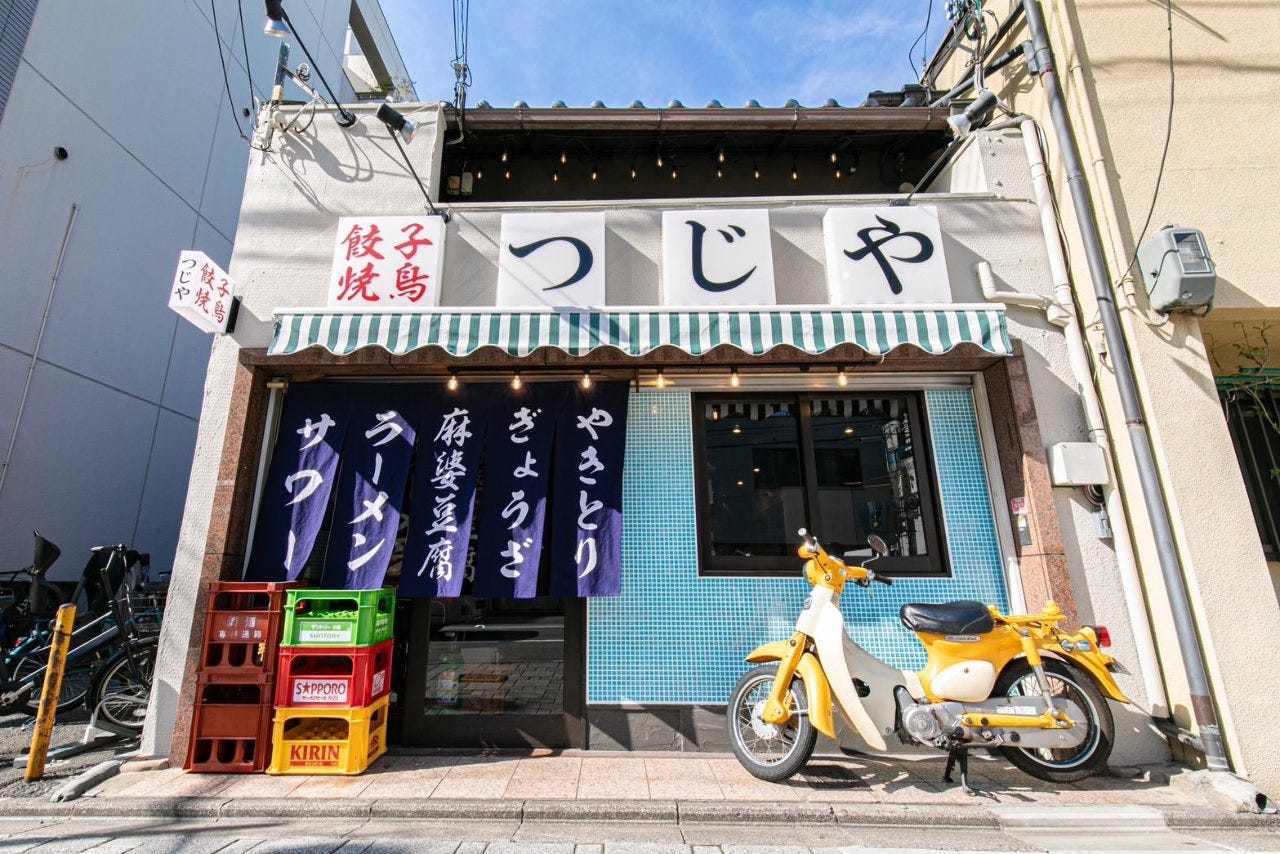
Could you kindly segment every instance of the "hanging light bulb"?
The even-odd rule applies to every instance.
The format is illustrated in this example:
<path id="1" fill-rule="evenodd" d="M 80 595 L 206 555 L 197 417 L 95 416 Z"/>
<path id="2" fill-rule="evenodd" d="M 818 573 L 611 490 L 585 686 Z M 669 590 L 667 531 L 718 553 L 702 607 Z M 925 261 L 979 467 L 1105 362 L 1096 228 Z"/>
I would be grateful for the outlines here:
<path id="1" fill-rule="evenodd" d="M 519 390 L 522 386 L 522 382 L 520 372 L 516 370 L 511 381 L 511 388 L 514 390 Z"/>
<path id="2" fill-rule="evenodd" d="M 667 382 L 662 368 L 657 369 L 656 382 L 656 387 L 659 389 L 665 389 L 667 386 Z"/>
<path id="3" fill-rule="evenodd" d="M 843 174 L 841 169 L 839 165 L 837 165 L 834 170 L 834 175 L 835 179 L 840 180 Z"/>
<path id="4" fill-rule="evenodd" d="M 562 165 L 567 164 L 567 153 L 562 149 L 559 160 Z"/>
<path id="5" fill-rule="evenodd" d="M 451 372 L 447 382 L 447 388 L 451 391 L 456 391 L 459 385 L 459 381 L 456 373 Z"/>
<path id="6" fill-rule="evenodd" d="M 753 161 L 753 178 L 756 180 L 760 180 L 761 176 L 761 172 L 757 164 Z"/>
<path id="7" fill-rule="evenodd" d="M 726 159 L 725 151 L 723 145 L 722 145 L 717 148 L 717 162 L 721 164 L 725 163 Z"/>
<path id="8" fill-rule="evenodd" d="M 673 162 L 671 172 L 671 176 L 672 180 L 678 180 L 678 170 L 675 164 Z"/>
<path id="9" fill-rule="evenodd" d="M 637 178 L 636 159 L 633 157 L 630 168 L 630 178 L 633 179 Z"/>
<path id="10" fill-rule="evenodd" d="M 500 162 L 507 163 L 509 158 L 508 152 L 505 147 L 500 157 Z"/>
<path id="11" fill-rule="evenodd" d="M 508 167 L 504 169 L 504 179 L 509 180 L 512 178 L 512 170 Z"/>
<path id="12" fill-rule="evenodd" d="M 553 169 L 551 176 L 553 183 L 558 183 L 560 177 L 557 169 Z"/>
<path id="13" fill-rule="evenodd" d="M 740 379 L 737 368 L 731 369 L 730 386 L 736 388 L 740 386 Z"/>
<path id="14" fill-rule="evenodd" d="M 837 163 L 838 157 L 837 152 L 833 149 L 830 155 L 830 160 L 832 164 Z"/>
<path id="15" fill-rule="evenodd" d="M 723 169 L 718 166 L 715 173 L 717 179 L 723 179 Z"/>
<path id="16" fill-rule="evenodd" d="M 848 385 L 848 378 L 845 367 L 841 366 L 838 371 L 837 378 L 837 386 L 844 387 Z"/>
<path id="17" fill-rule="evenodd" d="M 474 173 L 474 177 L 477 182 L 483 180 L 483 169 L 481 165 L 477 163 Z"/>
<path id="18" fill-rule="evenodd" d="M 580 382 L 581 386 L 585 391 L 591 388 L 592 382 L 589 369 L 584 369 L 584 371 Z"/>
<path id="19" fill-rule="evenodd" d="M 598 181 L 598 165 L 593 162 L 592 170 L 590 176 L 592 181 Z"/>
<path id="20" fill-rule="evenodd" d="M 797 162 L 795 157 L 793 157 L 793 161 L 791 173 L 791 179 L 793 182 L 798 180 L 799 175 L 798 174 Z"/>

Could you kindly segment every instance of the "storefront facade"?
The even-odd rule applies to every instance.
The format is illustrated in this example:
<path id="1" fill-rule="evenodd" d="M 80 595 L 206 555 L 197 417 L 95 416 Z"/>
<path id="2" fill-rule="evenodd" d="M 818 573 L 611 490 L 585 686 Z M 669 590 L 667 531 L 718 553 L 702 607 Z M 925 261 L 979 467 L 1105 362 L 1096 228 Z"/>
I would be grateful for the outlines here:
<path id="1" fill-rule="evenodd" d="M 1046 447 L 1085 438 L 1064 338 L 1040 313 L 986 299 L 975 265 L 986 263 L 1005 290 L 1049 292 L 1042 228 L 1016 133 L 976 138 L 945 180 L 966 192 L 934 193 L 897 208 L 884 193 L 682 196 L 657 199 L 480 202 L 450 201 L 437 307 L 391 311 L 327 304 L 339 218 L 417 216 L 424 204 L 371 115 L 362 115 L 357 136 L 319 122 L 313 138 L 278 137 L 276 152 L 254 159 L 231 270 L 245 299 L 238 329 L 215 343 L 198 450 L 145 747 L 182 755 L 204 581 L 240 577 L 265 539 L 264 500 L 291 393 L 304 387 L 328 389 L 333 398 L 394 387 L 402 400 L 447 401 L 450 394 L 524 394 L 529 389 L 626 389 L 616 588 L 585 596 L 552 596 L 545 581 L 514 598 L 470 595 L 400 597 L 392 739 L 407 747 L 467 746 L 662 749 L 723 749 L 722 707 L 752 647 L 789 634 L 805 592 L 794 553 L 796 528 L 808 527 L 834 548 L 865 556 L 867 533 L 880 534 L 896 548 L 882 568 L 898 577 L 892 589 L 846 597 L 843 606 L 855 640 L 898 667 L 919 667 L 924 656 L 896 616 L 903 602 L 975 599 L 1017 611 L 1052 598 L 1077 622 L 1107 623 L 1125 659 L 1127 607 L 1081 498 L 1049 482 Z M 591 254 L 604 296 L 573 308 L 529 306 L 503 296 L 511 218 L 570 215 L 598 220 L 604 251 Z M 883 238 L 913 229 L 895 217 L 934 216 L 937 231 L 894 248 L 877 272 L 904 276 L 893 296 L 857 301 L 840 291 L 832 224 L 844 216 L 878 216 Z M 433 187 L 442 181 L 444 125 L 425 113 L 411 157 Z M 1115 710 L 1129 732 L 1115 754 L 1129 761 L 1163 755 L 1163 744 L 1141 731 L 1139 710 Z M 741 277 L 752 294 L 698 304 L 679 288 L 683 268 L 705 288 Z M 411 505 L 387 579 L 404 589 L 418 516 Z M 506 485 L 483 467 L 475 514 L 480 519 Z M 753 245 L 760 256 L 703 256 L 706 240 Z M 742 115 L 734 140 L 744 146 L 760 116 Z M 931 256 L 938 266 L 917 282 L 908 267 Z M 558 572 L 553 545 L 545 545 L 544 571 Z M 551 487 L 552 517 L 570 500 Z M 325 532 L 320 533 L 313 562 L 324 563 Z M 1141 680 L 1124 689 L 1141 698 Z"/>

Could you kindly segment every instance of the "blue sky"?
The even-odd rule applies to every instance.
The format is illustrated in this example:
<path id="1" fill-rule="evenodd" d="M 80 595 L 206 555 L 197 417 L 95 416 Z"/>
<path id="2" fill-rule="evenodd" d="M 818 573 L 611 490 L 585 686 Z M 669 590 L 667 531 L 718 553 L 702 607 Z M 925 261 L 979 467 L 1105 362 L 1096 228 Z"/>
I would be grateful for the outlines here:
<path id="1" fill-rule="evenodd" d="M 559 98 L 571 106 L 587 106 L 597 98 L 614 108 L 638 99 L 650 107 L 664 106 L 674 97 L 690 107 L 701 107 L 714 97 L 727 106 L 740 106 L 753 97 L 765 106 L 781 106 L 789 97 L 814 107 L 833 97 L 843 105 L 857 105 L 869 90 L 894 88 L 917 79 L 922 51 L 931 52 L 946 27 L 942 0 L 935 2 L 929 31 L 908 62 L 908 50 L 924 27 L 930 0 L 774 0 L 770 2 L 711 0 L 697 4 L 647 3 L 630 0 L 476 0 L 470 4 L 468 57 L 473 79 L 468 101 L 472 105 L 483 99 L 504 108 L 521 99 L 536 107 L 546 107 Z M 453 4 L 444 0 L 381 0 L 381 4 L 422 101 L 453 100 Z"/>

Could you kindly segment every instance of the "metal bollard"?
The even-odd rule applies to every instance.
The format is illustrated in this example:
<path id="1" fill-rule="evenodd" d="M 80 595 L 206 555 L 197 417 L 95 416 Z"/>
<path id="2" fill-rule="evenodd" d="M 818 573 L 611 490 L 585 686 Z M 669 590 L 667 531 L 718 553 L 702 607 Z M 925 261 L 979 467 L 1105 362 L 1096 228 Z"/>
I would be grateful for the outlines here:
<path id="1" fill-rule="evenodd" d="M 73 604 L 63 604 L 56 615 L 47 668 L 41 694 L 24 780 L 30 782 L 42 779 L 48 751 L 52 727 L 54 723 L 76 610 Z"/>

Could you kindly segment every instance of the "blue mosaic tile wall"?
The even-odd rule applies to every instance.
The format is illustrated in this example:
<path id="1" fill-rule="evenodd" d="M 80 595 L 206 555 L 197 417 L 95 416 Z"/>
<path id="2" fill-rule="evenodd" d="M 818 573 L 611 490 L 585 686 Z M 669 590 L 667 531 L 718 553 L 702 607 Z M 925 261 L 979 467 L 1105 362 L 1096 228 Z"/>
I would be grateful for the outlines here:
<path id="1" fill-rule="evenodd" d="M 762 579 L 699 578 L 697 570 L 691 400 L 687 392 L 637 391 L 630 398 L 624 482 L 622 549 L 622 596 L 588 601 L 588 703 L 723 703 L 747 664 L 742 658 L 760 643 L 788 637 L 809 586 L 799 576 L 798 557 L 795 577 Z M 967 388 L 926 391 L 926 403 L 938 473 L 953 578 L 897 580 L 892 588 L 878 586 L 872 599 L 862 588 L 850 587 L 843 598 L 846 625 L 856 642 L 897 667 L 919 669 L 926 658 L 916 638 L 898 623 L 899 606 L 910 601 L 937 602 L 968 598 L 1008 606 L 971 393 Z"/>

